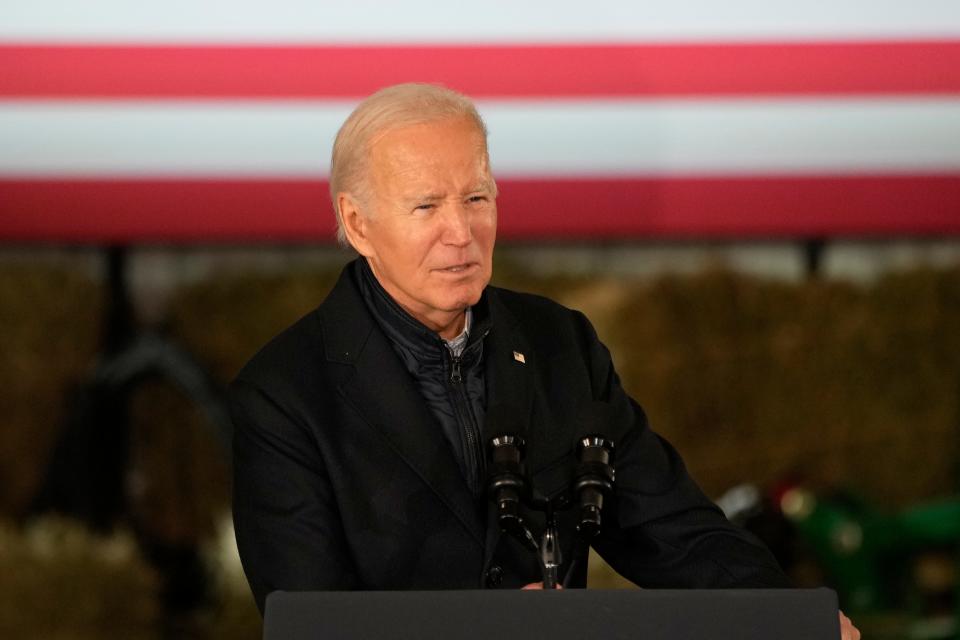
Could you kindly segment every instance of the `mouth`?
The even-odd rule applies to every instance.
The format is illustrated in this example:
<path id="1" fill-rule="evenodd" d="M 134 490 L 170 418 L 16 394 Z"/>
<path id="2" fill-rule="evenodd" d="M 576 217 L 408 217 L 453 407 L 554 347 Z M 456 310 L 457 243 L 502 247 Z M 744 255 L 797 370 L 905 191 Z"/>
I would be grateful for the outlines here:
<path id="1" fill-rule="evenodd" d="M 463 263 L 441 268 L 434 269 L 435 272 L 458 275 L 466 273 L 480 266 L 475 262 L 469 262 L 467 263 Z"/>

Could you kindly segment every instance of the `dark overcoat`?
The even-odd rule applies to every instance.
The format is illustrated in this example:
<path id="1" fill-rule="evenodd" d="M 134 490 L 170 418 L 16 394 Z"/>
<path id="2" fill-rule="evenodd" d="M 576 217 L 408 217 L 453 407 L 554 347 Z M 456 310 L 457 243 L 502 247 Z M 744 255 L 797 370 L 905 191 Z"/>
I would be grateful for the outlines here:
<path id="1" fill-rule="evenodd" d="M 240 558 L 260 609 L 271 590 L 513 588 L 542 579 L 537 558 L 512 537 L 501 537 L 489 501 L 473 496 L 463 478 L 452 450 L 407 370 L 368 310 L 349 266 L 322 305 L 273 339 L 245 367 L 231 386 L 230 401 L 234 424 L 234 518 Z M 586 404 L 602 402 L 616 418 L 609 431 L 615 435 L 616 490 L 605 506 L 602 532 L 592 546 L 621 574 L 643 587 L 742 587 L 787 586 L 786 579 L 767 550 L 750 535 L 730 524 L 693 482 L 675 450 L 649 428 L 643 410 L 623 391 L 608 353 L 583 315 L 544 298 L 489 286 L 484 293 L 492 327 L 483 344 L 488 432 L 520 432 L 527 442 L 526 465 L 534 490 L 544 495 L 558 495 L 567 488 L 574 469 L 574 443 L 584 427 L 576 422 Z M 582 586 L 585 573 L 570 511 L 561 517 L 562 574 L 578 556 L 571 585 Z M 539 513 L 526 514 L 532 530 L 538 536 L 544 521 Z"/>

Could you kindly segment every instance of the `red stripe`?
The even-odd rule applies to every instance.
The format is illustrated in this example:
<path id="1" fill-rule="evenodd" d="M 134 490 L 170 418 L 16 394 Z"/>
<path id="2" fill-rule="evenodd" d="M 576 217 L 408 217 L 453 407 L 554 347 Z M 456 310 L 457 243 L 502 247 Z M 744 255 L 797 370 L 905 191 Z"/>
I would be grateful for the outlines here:
<path id="1" fill-rule="evenodd" d="M 500 238 L 508 239 L 587 238 L 754 237 L 925 235 L 960 235 L 960 174 L 934 176 L 620 179 L 504 180 L 499 183 Z M 324 181 L 288 180 L 235 181 L 215 180 L 145 180 L 131 181 L 75 180 L 0 180 L 0 240 L 11 242 L 125 243 L 144 242 L 304 242 L 331 239 L 334 228 Z"/>
<path id="2" fill-rule="evenodd" d="M 504 46 L 72 46 L 0 45 L 0 96 L 20 98 L 338 98 L 364 96 L 381 87 L 404 81 L 441 82 L 476 97 L 538 97 L 617 96 L 960 94 L 960 40 L 939 41 L 803 43 Z"/>

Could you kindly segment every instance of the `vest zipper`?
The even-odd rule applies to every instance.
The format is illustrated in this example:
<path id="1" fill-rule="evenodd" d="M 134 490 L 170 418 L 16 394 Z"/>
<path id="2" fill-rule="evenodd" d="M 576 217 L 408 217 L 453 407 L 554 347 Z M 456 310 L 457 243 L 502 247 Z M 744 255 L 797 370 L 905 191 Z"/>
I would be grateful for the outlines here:
<path id="1" fill-rule="evenodd" d="M 461 368 L 461 356 L 453 356 L 451 364 L 451 377 L 450 379 L 452 383 L 458 384 L 462 383 Z"/>
<path id="2" fill-rule="evenodd" d="M 482 452 L 478 442 L 478 436 L 475 428 L 473 415 L 463 382 L 461 367 L 462 357 L 453 355 L 452 351 L 448 348 L 451 358 L 451 368 L 450 381 L 454 399 L 453 404 L 457 415 L 458 421 L 463 429 L 466 437 L 466 450 L 467 464 L 471 471 L 470 485 L 473 492 L 477 494 L 480 490 L 480 471 L 482 467 L 482 462 L 480 456 Z"/>

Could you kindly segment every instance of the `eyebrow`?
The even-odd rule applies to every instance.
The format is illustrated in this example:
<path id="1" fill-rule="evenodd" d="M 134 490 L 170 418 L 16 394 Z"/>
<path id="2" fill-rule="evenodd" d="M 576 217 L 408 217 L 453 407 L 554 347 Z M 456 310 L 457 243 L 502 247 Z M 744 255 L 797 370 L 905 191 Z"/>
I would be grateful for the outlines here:
<path id="1" fill-rule="evenodd" d="M 427 194 L 412 195 L 405 197 L 405 201 L 411 203 L 415 202 L 432 201 L 442 200 L 443 196 L 439 194 L 435 193 L 425 193 Z"/>
<path id="2" fill-rule="evenodd" d="M 410 203 L 417 202 L 434 201 L 443 200 L 445 196 L 438 193 L 430 193 L 409 195 L 404 197 L 404 201 Z M 463 192 L 461 195 L 465 195 L 484 191 L 491 190 L 491 183 L 485 180 L 478 183 L 471 188 Z"/>

